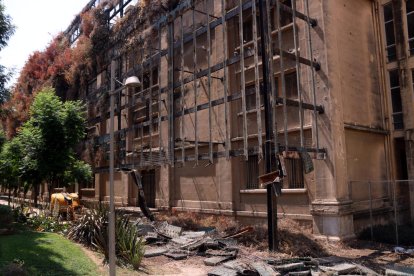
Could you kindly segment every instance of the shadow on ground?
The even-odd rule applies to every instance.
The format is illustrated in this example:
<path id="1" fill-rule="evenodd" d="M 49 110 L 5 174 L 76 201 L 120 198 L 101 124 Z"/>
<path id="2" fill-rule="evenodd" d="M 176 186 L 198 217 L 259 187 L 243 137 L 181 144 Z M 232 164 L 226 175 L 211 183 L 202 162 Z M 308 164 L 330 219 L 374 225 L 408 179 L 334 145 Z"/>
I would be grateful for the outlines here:
<path id="1" fill-rule="evenodd" d="M 26 270 L 28 275 L 96 275 L 91 266 L 88 259 L 83 257 L 83 253 L 80 248 L 56 234 L 25 231 L 19 231 L 18 233 L 11 235 L 0 236 L 0 271 L 4 266 L 17 259 L 24 262 L 23 266 Z"/>

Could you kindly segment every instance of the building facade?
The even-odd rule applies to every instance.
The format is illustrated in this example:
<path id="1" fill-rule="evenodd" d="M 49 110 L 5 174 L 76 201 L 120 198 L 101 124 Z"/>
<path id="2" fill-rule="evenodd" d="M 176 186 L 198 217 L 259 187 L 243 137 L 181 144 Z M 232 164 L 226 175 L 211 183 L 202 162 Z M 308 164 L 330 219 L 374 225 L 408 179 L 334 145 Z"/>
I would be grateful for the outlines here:
<path id="1" fill-rule="evenodd" d="M 108 21 L 115 34 L 105 61 L 81 97 L 88 102 L 89 129 L 88 140 L 83 147 L 83 157 L 93 164 L 95 172 L 94 186 L 79 188 L 84 200 L 108 201 L 109 191 L 109 97 L 110 84 L 134 74 L 141 80 L 141 87 L 118 89 L 115 111 L 115 167 L 135 169 L 141 173 L 146 196 L 149 207 L 228 215 L 247 222 L 266 219 L 267 213 L 266 189 L 258 179 L 265 173 L 266 143 L 272 144 L 273 165 L 280 157 L 286 170 L 281 195 L 278 199 L 277 214 L 313 224 L 314 234 L 340 238 L 350 237 L 370 223 L 386 223 L 395 219 L 394 210 L 398 208 L 400 224 L 414 219 L 414 184 L 408 180 L 414 179 L 413 134 L 414 0 L 354 0 L 300 0 L 270 1 L 261 5 L 253 1 L 217 0 L 141 3 L 123 0 L 107 8 Z M 116 204 L 137 205 L 137 189 L 128 175 L 120 171 L 115 174 Z M 66 35 L 76 40 L 76 24 L 67 29 Z M 99 4 L 92 0 L 88 8 Z M 264 78 L 263 69 L 266 64 L 267 70 Z"/>

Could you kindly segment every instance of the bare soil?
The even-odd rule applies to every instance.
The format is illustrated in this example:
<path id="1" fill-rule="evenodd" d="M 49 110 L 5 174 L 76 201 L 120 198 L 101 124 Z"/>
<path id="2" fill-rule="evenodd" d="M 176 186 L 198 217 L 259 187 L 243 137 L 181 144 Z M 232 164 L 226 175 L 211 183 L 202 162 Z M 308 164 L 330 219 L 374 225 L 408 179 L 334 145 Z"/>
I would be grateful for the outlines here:
<path id="1" fill-rule="evenodd" d="M 414 257 L 408 255 L 393 253 L 394 245 L 363 241 L 356 239 L 344 242 L 337 242 L 325 239 L 318 239 L 313 236 L 310 228 L 305 227 L 294 221 L 287 219 L 280 219 L 278 225 L 280 244 L 278 252 L 268 252 L 267 247 L 267 232 L 266 225 L 252 225 L 253 231 L 238 237 L 239 251 L 237 259 L 248 262 L 253 262 L 270 258 L 285 259 L 300 257 L 311 257 L 315 258 L 326 257 L 338 257 L 345 262 L 356 263 L 367 267 L 383 275 L 386 266 L 396 264 L 404 266 L 414 267 Z M 204 256 L 191 256 L 185 260 L 175 261 L 164 256 L 159 256 L 148 258 L 144 258 L 141 271 L 134 271 L 124 268 L 117 268 L 117 275 L 189 275 L 193 276 L 206 275 L 212 268 L 203 264 Z M 222 216 L 208 216 L 192 213 L 166 213 L 157 213 L 157 220 L 164 220 L 174 225 L 182 227 L 186 230 L 199 230 L 200 228 L 213 227 L 223 236 L 236 233 L 245 226 L 240 225 L 230 218 Z M 100 266 L 103 275 L 107 275 L 108 267 L 102 264 L 103 257 L 95 252 L 90 251 L 88 255 Z"/>

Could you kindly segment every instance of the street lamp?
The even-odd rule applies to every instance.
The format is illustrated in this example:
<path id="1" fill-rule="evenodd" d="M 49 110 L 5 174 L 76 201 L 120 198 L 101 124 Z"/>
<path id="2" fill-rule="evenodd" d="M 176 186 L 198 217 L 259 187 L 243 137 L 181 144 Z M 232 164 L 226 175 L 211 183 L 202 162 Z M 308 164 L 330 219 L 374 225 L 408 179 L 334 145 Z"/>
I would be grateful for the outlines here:
<path id="1" fill-rule="evenodd" d="M 117 89 L 115 89 L 115 82 L 117 81 L 115 77 L 115 73 L 117 62 L 114 60 L 112 60 L 111 65 L 111 74 L 110 107 L 110 153 L 109 172 L 110 176 L 109 183 L 109 199 L 110 203 L 109 210 L 109 231 L 108 236 L 109 250 L 108 254 L 109 258 L 109 276 L 115 276 L 116 272 L 115 239 L 115 217 L 114 194 L 114 111 L 115 99 L 114 95 L 118 92 L 126 87 L 137 87 L 141 85 L 140 81 L 136 76 L 132 76 L 126 79 L 125 83 Z"/>

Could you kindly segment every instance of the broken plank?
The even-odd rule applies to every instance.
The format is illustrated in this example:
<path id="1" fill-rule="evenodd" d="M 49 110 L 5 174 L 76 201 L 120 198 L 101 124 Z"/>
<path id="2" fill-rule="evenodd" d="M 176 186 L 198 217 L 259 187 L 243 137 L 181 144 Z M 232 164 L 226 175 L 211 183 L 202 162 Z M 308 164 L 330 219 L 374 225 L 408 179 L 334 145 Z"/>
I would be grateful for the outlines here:
<path id="1" fill-rule="evenodd" d="M 360 271 L 366 275 L 374 276 L 379 275 L 379 274 L 367 267 L 357 264 L 354 263 L 354 264 L 357 268 Z"/>
<path id="2" fill-rule="evenodd" d="M 309 270 L 304 270 L 306 271 L 301 271 L 289 272 L 289 274 L 287 275 L 292 276 L 307 276 L 311 275 L 311 271 Z"/>
<path id="3" fill-rule="evenodd" d="M 211 258 L 204 259 L 204 264 L 208 266 L 215 266 L 229 260 L 233 259 L 235 257 L 229 256 L 215 256 L 213 257 L 209 257 Z"/>
<path id="4" fill-rule="evenodd" d="M 330 267 L 324 266 L 320 266 L 319 268 L 324 271 L 327 272 L 327 271 L 331 271 L 335 272 L 339 274 L 348 274 L 353 272 L 356 271 L 357 267 L 355 265 L 347 263 L 342 263 Z"/>
<path id="5" fill-rule="evenodd" d="M 280 273 L 276 272 L 271 266 L 265 263 L 261 262 L 256 262 L 251 264 L 252 268 L 256 270 L 258 272 L 260 276 L 280 276 Z"/>
<path id="6" fill-rule="evenodd" d="M 214 256 L 228 256 L 235 257 L 237 256 L 237 252 L 236 250 L 228 251 L 220 250 L 216 250 L 208 249 L 206 252 L 207 255 Z"/>
<path id="7" fill-rule="evenodd" d="M 209 272 L 208 271 L 208 276 L 238 276 L 237 271 L 228 268 L 222 267 L 218 267 L 216 268 L 215 268 Z"/>
<path id="8" fill-rule="evenodd" d="M 243 275 L 257 275 L 257 272 L 254 270 L 247 264 L 239 260 L 232 260 L 234 261 L 230 261 L 223 264 L 223 266 L 227 268 L 232 269 Z"/>
<path id="9" fill-rule="evenodd" d="M 159 256 L 167 252 L 168 250 L 165 248 L 146 248 L 145 250 L 144 257 L 152 257 Z"/>
<path id="10" fill-rule="evenodd" d="M 304 263 L 302 262 L 298 262 L 300 263 L 290 263 L 282 265 L 279 265 L 275 266 L 275 268 L 277 271 L 284 272 L 289 272 L 293 271 L 302 270 L 304 267 Z"/>
<path id="11" fill-rule="evenodd" d="M 403 276 L 414 275 L 414 268 L 402 266 L 396 265 L 392 266 L 391 266 L 386 269 L 385 274 L 387 276 Z"/>
<path id="12" fill-rule="evenodd" d="M 187 258 L 188 256 L 188 252 L 183 250 L 171 250 L 165 253 L 164 252 L 164 256 L 171 258 L 175 260 L 182 260 Z"/>

